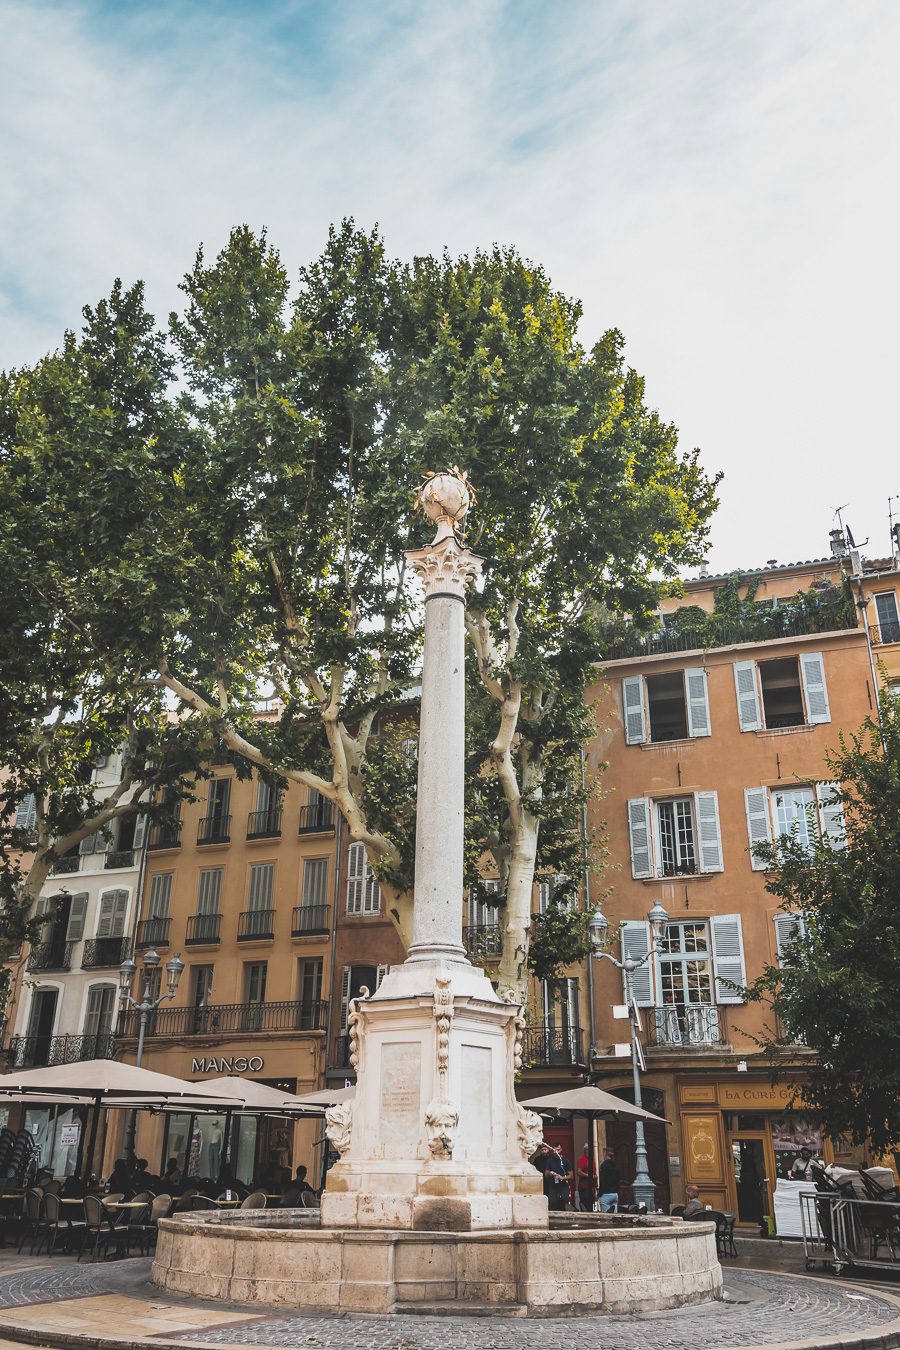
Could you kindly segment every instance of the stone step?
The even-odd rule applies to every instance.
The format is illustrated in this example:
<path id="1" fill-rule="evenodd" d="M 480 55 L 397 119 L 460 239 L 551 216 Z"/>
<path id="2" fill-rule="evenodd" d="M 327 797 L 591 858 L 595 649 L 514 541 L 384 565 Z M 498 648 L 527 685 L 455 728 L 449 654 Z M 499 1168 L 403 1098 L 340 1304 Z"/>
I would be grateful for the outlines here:
<path id="1" fill-rule="evenodd" d="M 501 1303 L 478 1303 L 461 1300 L 434 1300 L 429 1302 L 421 1301 L 401 1301 L 394 1304 L 393 1313 L 422 1316 L 498 1317 L 527 1317 L 527 1307 L 523 1304 Z"/>

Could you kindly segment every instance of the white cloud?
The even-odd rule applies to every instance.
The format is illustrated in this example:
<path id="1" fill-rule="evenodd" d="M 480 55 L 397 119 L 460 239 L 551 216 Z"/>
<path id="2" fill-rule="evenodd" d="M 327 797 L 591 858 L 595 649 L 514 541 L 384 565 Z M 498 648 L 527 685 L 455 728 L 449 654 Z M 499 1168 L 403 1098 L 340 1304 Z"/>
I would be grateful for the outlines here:
<path id="1" fill-rule="evenodd" d="M 872 533 L 871 553 L 886 550 L 886 495 L 900 490 L 890 404 L 897 355 L 898 270 L 894 261 L 898 190 L 894 163 L 900 107 L 895 78 L 900 9 L 862 0 L 774 0 L 718 5 L 706 1 L 577 3 L 345 3 L 106 7 L 0 2 L 4 40 L 0 54 L 0 255 L 0 365 L 35 359 L 117 275 L 146 277 L 151 304 L 164 314 L 200 240 L 216 249 L 233 223 L 265 224 L 293 268 L 319 248 L 328 221 L 353 213 L 362 224 L 381 223 L 390 250 L 400 254 L 510 241 L 546 265 L 559 286 L 584 298 L 586 337 L 611 324 L 623 328 L 631 361 L 647 376 L 649 397 L 726 477 L 711 557 L 716 568 L 824 553 L 833 508 L 844 503 L 858 538 Z"/>

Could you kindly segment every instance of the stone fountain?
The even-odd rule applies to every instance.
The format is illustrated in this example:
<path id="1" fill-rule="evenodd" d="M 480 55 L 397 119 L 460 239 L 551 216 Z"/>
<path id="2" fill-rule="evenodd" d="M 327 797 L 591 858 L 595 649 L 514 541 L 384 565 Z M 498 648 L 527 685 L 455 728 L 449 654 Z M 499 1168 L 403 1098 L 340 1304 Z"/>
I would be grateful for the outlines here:
<path id="1" fill-rule="evenodd" d="M 551 1227 L 540 1175 L 528 1161 L 541 1137 L 541 1119 L 516 1102 L 513 1083 L 521 1064 L 524 1019 L 521 1007 L 501 1001 L 483 971 L 468 962 L 462 942 L 464 810 L 464 620 L 466 589 L 483 565 L 459 537 L 472 497 L 464 473 L 432 474 L 419 491 L 417 503 L 437 528 L 433 543 L 406 556 L 425 587 L 425 626 L 418 762 L 417 834 L 412 940 L 405 963 L 390 970 L 375 993 L 353 1001 L 349 1014 L 350 1058 L 358 1073 L 355 1098 L 326 1112 L 327 1134 L 341 1156 L 329 1172 L 319 1215 L 298 1211 L 192 1214 L 161 1222 L 153 1278 L 164 1288 L 242 1301 L 375 1311 L 451 1301 L 490 1305 L 510 1311 L 551 1314 L 601 1307 L 616 1311 L 671 1307 L 716 1297 L 722 1289 L 713 1226 L 663 1218 L 592 1215 L 565 1216 Z"/>

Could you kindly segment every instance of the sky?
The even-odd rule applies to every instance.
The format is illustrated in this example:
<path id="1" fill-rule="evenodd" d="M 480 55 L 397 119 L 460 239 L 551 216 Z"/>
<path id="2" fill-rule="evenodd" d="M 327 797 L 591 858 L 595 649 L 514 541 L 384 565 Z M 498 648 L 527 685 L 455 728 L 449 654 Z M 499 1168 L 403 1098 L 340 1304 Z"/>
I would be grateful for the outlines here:
<path id="1" fill-rule="evenodd" d="M 711 571 L 824 556 L 837 507 L 869 557 L 889 552 L 888 498 L 900 517 L 900 439 L 891 408 L 898 369 L 900 145 L 900 4 L 887 0 L 372 0 L 0 0 L 0 369 L 36 361 L 118 277 L 146 282 L 149 306 L 162 318 L 180 301 L 177 286 L 200 244 L 214 253 L 236 223 L 266 228 L 292 272 L 321 250 L 329 223 L 350 215 L 364 228 L 378 224 L 394 257 L 507 243 L 546 267 L 557 287 L 582 300 L 584 341 L 614 326 L 625 334 L 627 361 L 645 376 L 648 402 L 678 427 L 683 448 L 699 447 L 706 469 L 725 472 L 709 550 Z"/>

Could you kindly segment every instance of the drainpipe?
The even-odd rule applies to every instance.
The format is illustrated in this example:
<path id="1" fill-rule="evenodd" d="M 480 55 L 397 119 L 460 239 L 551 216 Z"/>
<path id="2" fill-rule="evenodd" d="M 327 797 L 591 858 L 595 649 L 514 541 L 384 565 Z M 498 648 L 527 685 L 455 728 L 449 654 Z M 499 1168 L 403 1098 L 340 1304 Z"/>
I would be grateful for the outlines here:
<path id="1" fill-rule="evenodd" d="M 333 889 L 333 910 L 331 934 L 331 952 L 329 982 L 329 1001 L 323 1070 L 323 1079 L 329 1063 L 329 1048 L 328 1039 L 331 1033 L 332 1015 L 334 1003 L 336 959 L 336 935 L 339 907 L 341 861 L 341 850 L 343 826 L 343 817 L 340 811 L 336 810 L 337 821 L 335 841 L 335 869 Z"/>
<path id="2" fill-rule="evenodd" d="M 588 816 L 586 794 L 582 802 L 582 831 L 584 854 L 583 883 L 586 910 L 589 914 L 592 910 L 590 890 L 590 873 L 588 847 Z M 592 1061 L 595 1041 L 595 1018 L 594 995 L 593 962 L 589 956 L 587 963 L 588 972 L 589 1022 L 589 1075 Z M 583 746 L 580 751 L 582 791 L 586 793 L 586 757 Z"/>
<path id="3" fill-rule="evenodd" d="M 877 670 L 868 613 L 869 600 L 864 594 L 862 573 L 851 573 L 850 580 L 857 582 L 858 599 L 856 603 L 857 608 L 862 617 L 862 625 L 865 633 L 869 662 L 873 685 L 873 695 L 875 703 L 875 708 L 883 750 L 887 750 L 886 742 L 880 725 L 881 717 L 881 707 L 879 693 Z"/>

